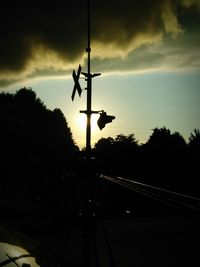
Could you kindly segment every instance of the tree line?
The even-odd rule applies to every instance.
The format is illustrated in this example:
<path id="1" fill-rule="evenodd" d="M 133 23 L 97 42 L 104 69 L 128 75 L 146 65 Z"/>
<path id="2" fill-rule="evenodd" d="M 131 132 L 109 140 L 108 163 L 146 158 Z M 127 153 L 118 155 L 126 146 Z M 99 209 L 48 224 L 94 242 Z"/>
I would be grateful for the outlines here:
<path id="1" fill-rule="evenodd" d="M 98 163 L 99 171 L 107 174 L 121 176 L 147 183 L 152 184 L 181 192 L 199 194 L 199 189 L 200 183 L 199 179 L 200 169 L 199 165 L 200 143 L 200 132 L 198 129 L 194 129 L 189 138 L 189 142 L 187 144 L 186 142 L 179 132 L 170 133 L 172 132 L 165 127 L 161 128 L 155 128 L 148 140 L 145 144 L 139 144 L 134 135 L 134 134 L 125 135 L 121 134 L 116 136 L 116 138 L 102 138 L 96 143 L 93 151 Z"/>
<path id="2" fill-rule="evenodd" d="M 74 141 L 71 130 L 61 110 L 57 108 L 52 111 L 48 109 L 31 88 L 22 88 L 14 94 L 4 93 L 0 93 L 0 145 L 1 149 L 0 158 L 0 187 L 1 193 L 0 198 L 17 199 L 33 202 L 42 199 L 46 206 L 55 204 L 60 205 L 61 198 L 65 198 L 65 202 L 69 200 L 73 193 L 70 187 L 73 179 L 84 179 L 85 171 L 83 167 L 84 163 L 83 157 L 84 152 L 79 150 Z M 133 134 L 126 135 L 120 134 L 115 137 L 101 138 L 95 145 L 92 152 L 96 162 L 93 167 L 97 173 L 120 176 L 179 191 L 199 194 L 199 175 L 200 132 L 197 128 L 191 133 L 188 144 L 178 132 L 173 133 L 168 129 L 164 127 L 154 129 L 147 143 L 140 145 Z"/>

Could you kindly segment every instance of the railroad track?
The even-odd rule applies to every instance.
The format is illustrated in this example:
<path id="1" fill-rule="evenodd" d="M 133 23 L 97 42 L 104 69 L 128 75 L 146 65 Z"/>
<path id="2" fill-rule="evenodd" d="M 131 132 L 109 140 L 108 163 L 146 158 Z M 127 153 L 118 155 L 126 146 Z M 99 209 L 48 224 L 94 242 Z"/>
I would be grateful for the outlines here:
<path id="1" fill-rule="evenodd" d="M 171 207 L 177 209 L 181 210 L 187 213 L 194 214 L 200 214 L 200 199 L 189 195 L 183 194 L 162 188 L 150 185 L 136 181 L 119 177 L 113 177 L 101 174 L 99 179 L 104 179 L 110 182 L 117 184 L 145 197 L 160 203 Z"/>

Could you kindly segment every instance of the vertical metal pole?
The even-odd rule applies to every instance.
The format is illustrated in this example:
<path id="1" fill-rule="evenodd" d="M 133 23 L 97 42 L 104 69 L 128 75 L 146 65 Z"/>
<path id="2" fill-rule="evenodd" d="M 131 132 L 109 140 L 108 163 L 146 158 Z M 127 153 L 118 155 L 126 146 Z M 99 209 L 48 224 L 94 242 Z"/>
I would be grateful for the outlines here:
<path id="1" fill-rule="evenodd" d="M 86 135 L 86 156 L 89 160 L 91 157 L 91 117 L 92 109 L 91 111 L 92 89 L 92 80 L 90 68 L 90 55 L 91 51 L 90 42 L 90 0 L 87 0 L 87 38 L 88 36 L 86 52 L 88 53 L 88 66 L 87 89 L 87 116 Z"/>

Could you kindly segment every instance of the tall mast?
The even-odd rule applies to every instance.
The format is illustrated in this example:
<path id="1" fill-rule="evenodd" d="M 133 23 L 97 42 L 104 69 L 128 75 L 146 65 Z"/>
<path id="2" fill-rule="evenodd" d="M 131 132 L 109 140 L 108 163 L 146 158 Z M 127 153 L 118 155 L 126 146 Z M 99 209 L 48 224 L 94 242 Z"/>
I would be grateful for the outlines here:
<path id="1" fill-rule="evenodd" d="M 87 72 L 82 72 L 82 68 L 80 64 L 79 65 L 77 72 L 73 70 L 72 76 L 74 80 L 74 86 L 71 98 L 73 102 L 77 90 L 78 93 L 80 97 L 82 93 L 81 85 L 80 87 L 79 80 L 80 74 L 84 75 L 87 82 L 87 97 L 86 110 L 80 110 L 80 113 L 82 113 L 86 114 L 87 118 L 86 131 L 86 157 L 87 159 L 91 159 L 91 116 L 93 113 L 98 114 L 100 114 L 100 117 L 97 123 L 101 131 L 105 126 L 105 124 L 112 122 L 112 120 L 116 117 L 108 115 L 103 111 L 105 110 L 96 111 L 92 111 L 92 79 L 102 74 L 100 73 L 91 73 L 91 58 L 90 60 L 91 52 L 91 46 L 90 42 L 91 36 L 91 31 L 90 27 L 91 23 L 90 18 L 90 0 L 87 0 L 87 44 L 86 51 L 88 56 L 87 61 Z"/>
<path id="2" fill-rule="evenodd" d="M 90 67 L 90 56 L 91 52 L 90 41 L 90 0 L 87 0 L 87 46 L 86 51 L 88 54 L 87 75 L 87 116 L 86 135 L 86 156 L 87 158 L 91 158 L 91 116 L 92 112 L 91 108 L 92 98 L 92 79 Z"/>

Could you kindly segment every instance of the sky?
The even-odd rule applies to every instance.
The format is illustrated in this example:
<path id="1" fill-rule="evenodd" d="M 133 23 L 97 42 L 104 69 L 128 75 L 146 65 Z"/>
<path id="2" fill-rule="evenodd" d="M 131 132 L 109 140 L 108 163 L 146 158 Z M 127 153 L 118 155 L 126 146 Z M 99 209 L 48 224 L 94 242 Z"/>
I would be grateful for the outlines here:
<path id="1" fill-rule="evenodd" d="M 195 128 L 200 129 L 200 6 L 200 0 L 126 0 L 122 1 L 92 0 L 91 5 L 91 73 L 101 72 L 101 75 L 93 79 L 92 96 L 92 110 L 105 110 L 109 115 L 113 115 L 117 118 L 100 131 L 95 123 L 99 115 L 93 115 L 92 122 L 92 146 L 102 137 L 115 137 L 119 134 L 134 134 L 139 143 L 145 143 L 151 135 L 154 128 L 166 127 L 173 132 L 177 131 L 187 140 Z M 77 70 L 79 64 L 81 64 L 83 71 L 87 71 L 87 55 L 85 51 L 87 45 L 86 0 L 59 0 L 54 3 L 38 3 L 34 1 L 20 1 L 16 4 L 5 3 L 1 8 L 0 77 L 0 91 L 14 93 L 22 87 L 32 88 L 48 109 L 60 108 L 64 114 L 71 130 L 76 144 L 81 148 L 85 146 L 85 115 L 78 112 L 86 108 L 86 90 L 83 90 L 81 98 L 77 95 L 72 103 L 71 96 L 74 84 L 72 77 L 73 69 Z M 80 79 L 82 90 L 86 87 L 85 79 Z"/>

